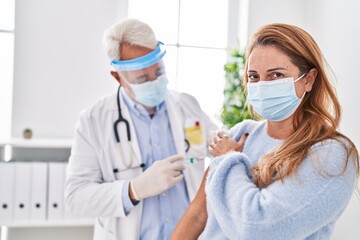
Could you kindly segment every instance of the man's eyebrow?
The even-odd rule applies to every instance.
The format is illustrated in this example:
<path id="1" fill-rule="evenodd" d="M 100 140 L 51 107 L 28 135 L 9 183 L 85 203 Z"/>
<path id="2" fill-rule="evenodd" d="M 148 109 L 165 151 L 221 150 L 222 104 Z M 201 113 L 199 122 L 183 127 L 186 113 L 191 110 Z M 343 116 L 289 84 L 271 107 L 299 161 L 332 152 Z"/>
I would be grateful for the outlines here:
<path id="1" fill-rule="evenodd" d="M 160 71 L 164 69 L 166 67 L 162 66 L 159 66 L 156 70 L 156 71 Z"/>

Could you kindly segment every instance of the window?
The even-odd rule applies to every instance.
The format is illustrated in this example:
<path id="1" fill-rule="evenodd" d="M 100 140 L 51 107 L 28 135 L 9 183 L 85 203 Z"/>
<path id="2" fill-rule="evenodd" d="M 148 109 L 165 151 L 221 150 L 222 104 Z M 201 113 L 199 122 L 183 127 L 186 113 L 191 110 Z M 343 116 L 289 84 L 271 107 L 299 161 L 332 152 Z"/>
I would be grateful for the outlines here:
<path id="1" fill-rule="evenodd" d="M 231 4 L 237 1 L 211 0 L 154 0 L 150 1 L 146 0 L 129 0 L 128 18 L 137 18 L 147 23 L 153 28 L 158 39 L 167 45 L 167 53 L 165 58 L 166 66 L 170 84 L 170 88 L 189 93 L 197 98 L 202 108 L 213 120 L 218 121 L 223 101 L 224 72 L 223 67 L 227 60 L 227 48 L 229 44 L 229 38 L 237 39 L 237 31 L 233 31 L 228 35 L 230 14 L 238 15 L 238 12 L 233 10 L 229 11 Z"/>
<path id="2" fill-rule="evenodd" d="M 0 3 L 0 116 L 1 114 L 0 123 L 0 139 L 10 137 L 11 125 L 11 114 L 12 98 L 13 68 L 14 46 L 14 20 L 15 0 L 2 0 Z"/>

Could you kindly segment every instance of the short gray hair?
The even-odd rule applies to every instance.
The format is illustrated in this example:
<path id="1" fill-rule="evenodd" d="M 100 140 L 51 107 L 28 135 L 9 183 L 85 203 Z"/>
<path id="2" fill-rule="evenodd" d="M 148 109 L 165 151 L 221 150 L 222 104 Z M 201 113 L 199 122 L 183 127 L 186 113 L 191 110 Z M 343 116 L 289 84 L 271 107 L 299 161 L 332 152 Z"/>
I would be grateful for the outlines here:
<path id="1" fill-rule="evenodd" d="M 110 60 L 120 60 L 121 58 L 120 53 L 121 45 L 125 43 L 127 44 L 140 46 L 145 47 L 151 49 L 155 49 L 158 42 L 155 35 L 153 31 L 149 25 L 143 22 L 136 19 L 128 19 L 123 21 L 116 23 L 109 27 L 104 33 L 102 42 L 106 53 Z"/>

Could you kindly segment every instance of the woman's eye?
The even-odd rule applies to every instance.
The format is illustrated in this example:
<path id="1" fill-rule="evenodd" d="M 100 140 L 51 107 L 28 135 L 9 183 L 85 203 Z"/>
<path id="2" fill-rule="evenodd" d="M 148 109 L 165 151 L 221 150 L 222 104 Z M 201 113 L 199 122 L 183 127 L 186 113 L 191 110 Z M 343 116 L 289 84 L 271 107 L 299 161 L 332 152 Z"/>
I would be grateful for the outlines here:
<path id="1" fill-rule="evenodd" d="M 248 75 L 248 78 L 250 82 L 255 82 L 259 81 L 259 77 L 256 75 Z"/>
<path id="2" fill-rule="evenodd" d="M 278 72 L 275 72 L 271 74 L 271 79 L 276 79 L 284 77 L 284 75 L 283 74 Z"/>

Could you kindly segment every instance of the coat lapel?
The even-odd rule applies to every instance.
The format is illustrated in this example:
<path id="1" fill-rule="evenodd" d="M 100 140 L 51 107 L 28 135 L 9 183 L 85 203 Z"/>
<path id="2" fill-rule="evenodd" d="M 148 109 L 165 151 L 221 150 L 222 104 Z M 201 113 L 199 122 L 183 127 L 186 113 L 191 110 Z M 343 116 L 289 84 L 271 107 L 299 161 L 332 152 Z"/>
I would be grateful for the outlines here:
<path id="1" fill-rule="evenodd" d="M 168 115 L 174 140 L 178 154 L 185 154 L 185 138 L 183 124 L 183 119 L 181 107 L 179 103 L 179 94 L 175 92 L 168 91 L 167 97 L 165 101 L 167 107 Z"/>

